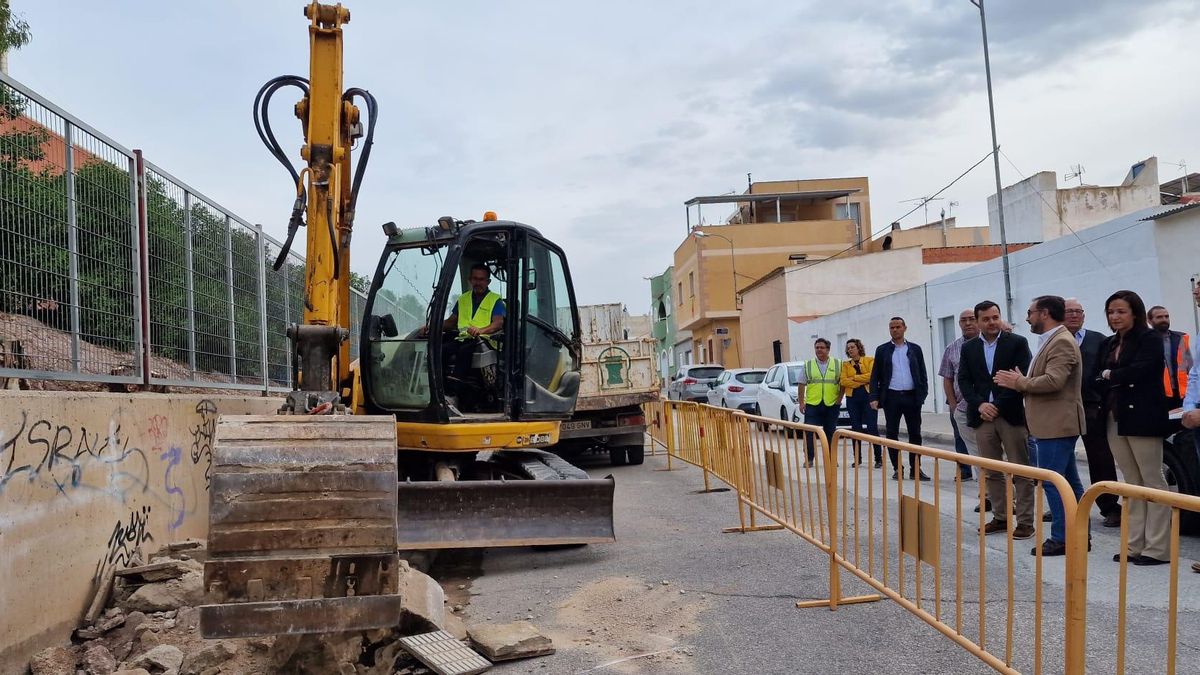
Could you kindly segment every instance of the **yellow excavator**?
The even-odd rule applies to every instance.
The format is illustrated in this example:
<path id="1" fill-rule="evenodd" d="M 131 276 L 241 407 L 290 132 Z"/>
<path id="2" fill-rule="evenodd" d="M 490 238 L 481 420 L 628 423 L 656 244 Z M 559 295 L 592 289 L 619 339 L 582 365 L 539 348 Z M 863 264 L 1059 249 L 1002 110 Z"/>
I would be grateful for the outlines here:
<path id="1" fill-rule="evenodd" d="M 530 226 L 486 215 L 480 222 L 444 217 L 427 227 L 404 229 L 385 223 L 386 243 L 371 281 L 359 333 L 359 360 L 351 363 L 350 246 L 356 203 L 370 156 L 379 105 L 367 90 L 342 87 L 342 28 L 351 18 L 346 7 L 313 2 L 303 9 L 309 23 L 310 77 L 282 76 L 265 83 L 254 103 L 256 129 L 267 148 L 289 171 L 296 190 L 285 244 L 275 264 L 280 269 L 299 230 L 306 230 L 303 323 L 288 327 L 295 387 L 276 416 L 222 416 L 217 426 L 210 491 L 210 527 L 205 575 L 206 603 L 199 612 L 202 635 L 213 638 L 355 630 L 395 626 L 401 621 L 400 552 L 421 549 L 588 544 L 613 541 L 613 479 L 594 479 L 543 448 L 557 442 L 559 423 L 572 415 L 579 385 L 581 348 L 578 314 L 567 261 L 561 249 Z M 294 111 L 304 127 L 303 166 L 298 171 L 275 136 L 268 113 L 272 95 L 289 86 L 302 92 Z"/>

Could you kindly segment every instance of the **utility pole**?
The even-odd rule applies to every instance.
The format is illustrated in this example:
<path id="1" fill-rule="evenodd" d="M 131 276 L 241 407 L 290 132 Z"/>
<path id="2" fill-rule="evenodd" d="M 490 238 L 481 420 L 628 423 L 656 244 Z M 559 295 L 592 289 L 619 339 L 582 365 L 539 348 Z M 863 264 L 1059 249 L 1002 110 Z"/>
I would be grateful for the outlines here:
<path id="1" fill-rule="evenodd" d="M 999 147 L 996 128 L 992 82 L 990 68 L 990 59 L 987 36 L 984 0 L 968 0 L 979 9 L 983 45 L 990 120 L 996 191 L 999 231 L 1000 231 L 1006 315 L 1009 322 L 1014 324 L 1013 311 L 1013 299 L 1011 286 L 1009 254 L 1005 227 L 999 159 Z"/>

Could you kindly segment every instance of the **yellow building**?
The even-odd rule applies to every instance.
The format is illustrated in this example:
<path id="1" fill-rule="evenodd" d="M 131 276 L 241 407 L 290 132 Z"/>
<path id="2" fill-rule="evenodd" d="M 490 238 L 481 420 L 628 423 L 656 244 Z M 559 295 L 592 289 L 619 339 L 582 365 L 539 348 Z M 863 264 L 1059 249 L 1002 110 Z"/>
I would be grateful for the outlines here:
<path id="1" fill-rule="evenodd" d="M 674 294 L 677 328 L 692 332 L 692 350 L 685 357 L 689 363 L 720 363 L 728 368 L 771 364 L 744 362 L 739 322 L 740 301 L 738 294 L 757 280 L 791 260 L 828 257 L 848 249 L 862 250 L 861 241 L 871 234 L 868 178 L 850 178 L 757 182 L 745 194 L 695 197 L 687 202 L 689 234 L 674 252 Z M 720 225 L 703 225 L 703 206 L 735 205 L 737 210 Z M 699 224 L 692 227 L 692 208 Z"/>

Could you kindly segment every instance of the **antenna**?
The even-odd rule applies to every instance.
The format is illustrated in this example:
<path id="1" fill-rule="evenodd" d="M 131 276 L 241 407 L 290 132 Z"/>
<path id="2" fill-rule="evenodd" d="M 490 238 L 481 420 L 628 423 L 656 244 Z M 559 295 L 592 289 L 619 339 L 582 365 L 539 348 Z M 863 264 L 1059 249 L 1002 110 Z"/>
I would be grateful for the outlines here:
<path id="1" fill-rule="evenodd" d="M 919 197 L 900 201 L 900 203 L 906 203 L 921 202 L 920 206 L 922 206 L 924 211 L 924 219 L 923 224 L 929 224 L 928 209 L 928 205 L 930 201 L 939 201 L 944 200 L 944 198 L 938 197 Z"/>
<path id="2" fill-rule="evenodd" d="M 961 204 L 955 200 L 951 200 L 948 204 L 949 209 L 948 210 L 948 215 L 951 216 L 953 215 L 953 208 L 958 206 Z"/>
<path id="3" fill-rule="evenodd" d="M 1080 186 L 1083 186 L 1083 177 L 1085 170 L 1082 164 L 1075 164 L 1070 167 L 1072 173 L 1069 173 L 1064 177 L 1067 181 L 1078 177 Z"/>

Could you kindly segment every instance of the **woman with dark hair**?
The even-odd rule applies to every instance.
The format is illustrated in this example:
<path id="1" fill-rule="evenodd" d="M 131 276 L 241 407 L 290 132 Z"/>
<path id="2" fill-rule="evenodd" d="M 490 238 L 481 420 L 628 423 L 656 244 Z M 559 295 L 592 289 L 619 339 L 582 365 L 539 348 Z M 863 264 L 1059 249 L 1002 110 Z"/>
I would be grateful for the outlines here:
<path id="1" fill-rule="evenodd" d="M 865 349 L 861 340 L 854 338 L 847 341 L 845 348 L 847 360 L 842 362 L 840 378 L 840 384 L 846 392 L 846 405 L 850 420 L 850 429 L 878 437 L 878 411 L 871 409 L 868 389 L 873 365 L 873 358 L 866 355 Z M 875 468 L 882 468 L 882 449 L 880 445 L 874 445 Z M 854 444 L 856 458 L 855 465 L 861 463 L 861 443 L 855 439 Z"/>
<path id="2" fill-rule="evenodd" d="M 1108 323 L 1114 334 L 1106 339 L 1100 350 L 1095 377 L 1103 398 L 1104 419 L 1107 423 L 1107 437 L 1115 460 L 1126 482 L 1156 489 L 1167 490 L 1162 473 L 1162 440 L 1169 432 L 1168 413 L 1162 382 L 1164 355 L 1161 339 L 1147 325 L 1145 305 L 1136 292 L 1121 290 L 1109 296 L 1105 306 Z M 1169 540 L 1170 508 L 1134 499 L 1128 506 L 1128 560 L 1136 565 L 1156 565 L 1169 563 Z M 1113 561 L 1120 561 L 1119 552 Z"/>

